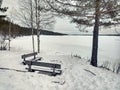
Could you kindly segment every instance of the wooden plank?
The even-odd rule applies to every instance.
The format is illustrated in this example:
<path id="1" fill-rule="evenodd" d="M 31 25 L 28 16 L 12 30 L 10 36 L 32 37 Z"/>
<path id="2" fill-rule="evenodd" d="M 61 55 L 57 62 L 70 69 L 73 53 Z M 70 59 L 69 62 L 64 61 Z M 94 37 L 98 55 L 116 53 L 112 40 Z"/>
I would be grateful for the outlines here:
<path id="1" fill-rule="evenodd" d="M 30 61 L 25 61 L 25 63 L 29 65 L 29 64 L 39 66 L 48 67 L 61 69 L 61 65 L 60 64 L 50 63 L 42 62 Z"/>
<path id="2" fill-rule="evenodd" d="M 25 54 L 20 57 L 23 59 L 24 59 L 24 58 L 32 56 L 37 55 L 37 52 L 35 52 L 33 53 Z"/>
<path id="3" fill-rule="evenodd" d="M 26 60 L 24 61 L 39 61 L 43 58 L 41 57 L 36 57 L 34 60 L 34 58 Z"/>
<path id="4" fill-rule="evenodd" d="M 37 57 L 34 59 L 31 60 L 33 61 L 38 61 L 42 59 L 42 57 Z"/>
<path id="5" fill-rule="evenodd" d="M 31 71 L 39 71 L 39 73 L 43 74 L 47 74 L 55 76 L 56 75 L 61 75 L 62 73 L 62 71 L 60 70 L 55 70 L 54 74 L 53 71 L 49 70 L 41 69 L 31 69 Z M 26 68 L 27 70 L 29 69 L 27 68 Z"/>

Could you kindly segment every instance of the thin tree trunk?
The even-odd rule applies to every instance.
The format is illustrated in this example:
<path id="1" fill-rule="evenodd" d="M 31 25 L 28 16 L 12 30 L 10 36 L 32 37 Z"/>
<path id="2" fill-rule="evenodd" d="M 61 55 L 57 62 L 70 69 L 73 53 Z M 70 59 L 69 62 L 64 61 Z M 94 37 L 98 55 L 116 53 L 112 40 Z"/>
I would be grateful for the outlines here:
<path id="1" fill-rule="evenodd" d="M 40 40 L 39 31 L 37 31 L 37 37 L 38 49 L 38 53 L 40 53 Z"/>
<path id="2" fill-rule="evenodd" d="M 34 40 L 34 36 L 33 23 L 33 9 L 32 4 L 32 0 L 30 1 L 31 11 L 31 23 L 32 35 L 32 42 L 33 48 L 33 52 L 35 52 Z"/>
<path id="3" fill-rule="evenodd" d="M 0 9 L 3 1 L 3 0 L 0 0 Z"/>
<path id="4" fill-rule="evenodd" d="M 100 0 L 95 0 L 95 6 L 96 4 L 95 9 L 95 24 L 93 34 L 93 38 L 92 51 L 91 64 L 92 65 L 96 67 L 97 67 L 97 63 L 98 49 L 98 42 L 99 28 L 99 22 L 100 12 L 99 14 L 100 8 Z"/>
<path id="5" fill-rule="evenodd" d="M 40 44 L 39 31 L 39 23 L 38 16 L 39 18 L 38 13 L 38 0 L 35 0 L 36 8 L 36 22 L 37 34 L 37 49 L 39 54 L 40 52 Z"/>
<path id="6" fill-rule="evenodd" d="M 10 47 L 11 35 L 11 20 L 9 23 L 9 50 L 10 52 Z"/>
<path id="7" fill-rule="evenodd" d="M 38 53 L 40 53 L 40 35 L 38 30 Z"/>

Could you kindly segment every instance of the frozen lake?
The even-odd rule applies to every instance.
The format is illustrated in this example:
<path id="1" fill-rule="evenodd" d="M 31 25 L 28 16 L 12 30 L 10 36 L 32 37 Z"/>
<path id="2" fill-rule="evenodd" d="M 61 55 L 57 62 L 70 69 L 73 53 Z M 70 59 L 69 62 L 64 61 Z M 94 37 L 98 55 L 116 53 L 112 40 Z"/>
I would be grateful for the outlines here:
<path id="1" fill-rule="evenodd" d="M 54 52 L 64 54 L 76 54 L 86 57 L 86 56 L 89 57 L 91 56 L 92 44 L 92 36 L 42 36 L 41 39 L 41 48 L 44 47 L 43 49 L 47 49 L 42 51 L 47 51 L 51 53 Z M 102 59 L 120 59 L 120 54 L 119 56 L 120 50 L 120 37 L 118 36 L 100 36 L 99 39 L 99 58 Z"/>
<path id="2" fill-rule="evenodd" d="M 78 55 L 82 57 L 90 59 L 91 58 L 92 42 L 92 36 L 41 36 L 41 54 L 54 55 Z M 98 56 L 99 60 L 97 61 L 107 61 L 105 60 L 109 61 L 120 62 L 120 36 L 99 36 L 99 49 Z M 29 36 L 25 36 L 24 38 L 22 37 L 17 38 L 11 42 L 12 46 L 25 51 L 30 50 L 32 50 L 31 37 Z M 36 48 L 37 48 L 37 44 L 35 43 Z M 27 41 L 28 45 L 25 45 Z M 29 44 L 29 48 L 28 46 Z M 31 49 L 30 47 L 31 45 Z M 22 44 L 19 44 L 20 43 Z"/>

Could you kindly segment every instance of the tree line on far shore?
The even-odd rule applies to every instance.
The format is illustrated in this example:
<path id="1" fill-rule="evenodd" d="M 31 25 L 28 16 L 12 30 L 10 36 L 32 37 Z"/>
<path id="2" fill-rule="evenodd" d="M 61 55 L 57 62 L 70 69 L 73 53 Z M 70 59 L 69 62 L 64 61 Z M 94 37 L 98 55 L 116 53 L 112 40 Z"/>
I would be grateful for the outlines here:
<path id="1" fill-rule="evenodd" d="M 31 28 L 23 27 L 22 27 L 18 25 L 2 19 L 0 21 L 0 34 L 1 34 L 6 37 L 7 36 L 9 35 L 9 26 L 11 23 L 11 30 L 10 28 L 11 32 L 10 33 L 11 37 L 22 36 L 31 35 Z M 41 34 L 44 35 L 67 35 L 65 34 L 59 33 L 51 31 L 43 30 L 41 30 Z M 35 28 L 34 30 L 34 35 L 38 34 L 37 33 L 37 31 Z"/>

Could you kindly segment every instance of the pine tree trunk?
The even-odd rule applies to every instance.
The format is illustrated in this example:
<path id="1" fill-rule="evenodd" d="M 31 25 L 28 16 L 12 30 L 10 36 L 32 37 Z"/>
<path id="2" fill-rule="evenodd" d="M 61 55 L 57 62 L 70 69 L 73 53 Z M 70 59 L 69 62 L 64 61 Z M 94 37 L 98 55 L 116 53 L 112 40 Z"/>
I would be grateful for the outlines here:
<path id="1" fill-rule="evenodd" d="M 93 38 L 92 51 L 91 64 L 92 65 L 96 67 L 97 67 L 97 63 L 98 49 L 98 42 L 99 28 L 99 22 L 100 12 L 99 14 L 100 8 L 100 0 L 95 0 L 95 6 L 96 4 L 95 11 L 95 24 L 93 34 Z"/>

